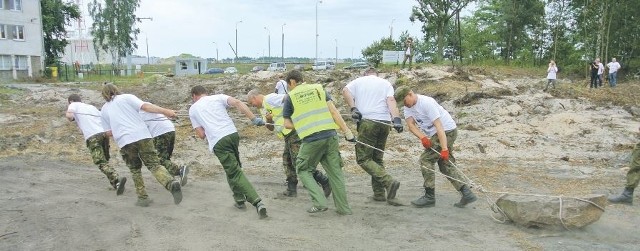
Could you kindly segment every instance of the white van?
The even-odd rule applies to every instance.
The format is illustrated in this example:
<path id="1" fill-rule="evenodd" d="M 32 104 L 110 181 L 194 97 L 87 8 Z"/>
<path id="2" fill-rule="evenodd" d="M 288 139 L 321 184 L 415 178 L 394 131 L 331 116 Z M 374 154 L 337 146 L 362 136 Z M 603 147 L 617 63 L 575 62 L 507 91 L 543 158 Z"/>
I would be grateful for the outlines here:
<path id="1" fill-rule="evenodd" d="M 286 64 L 283 62 L 279 63 L 271 63 L 267 69 L 269 71 L 286 71 Z"/>
<path id="2" fill-rule="evenodd" d="M 316 71 L 323 70 L 328 70 L 336 68 L 334 67 L 336 66 L 332 63 L 334 62 L 322 61 L 318 61 L 313 64 L 312 69 Z"/>

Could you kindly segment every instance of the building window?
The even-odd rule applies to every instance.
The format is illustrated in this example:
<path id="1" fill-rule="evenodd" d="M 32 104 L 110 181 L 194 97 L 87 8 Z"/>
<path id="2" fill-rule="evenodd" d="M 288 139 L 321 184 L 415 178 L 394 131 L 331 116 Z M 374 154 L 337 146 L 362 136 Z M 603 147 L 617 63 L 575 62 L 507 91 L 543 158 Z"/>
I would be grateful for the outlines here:
<path id="1" fill-rule="evenodd" d="M 9 70 L 13 69 L 10 67 L 12 66 L 11 61 L 11 56 L 9 55 L 0 55 L 0 70 Z"/>
<path id="2" fill-rule="evenodd" d="M 182 70 L 186 70 L 187 69 L 187 65 L 186 62 L 180 62 L 181 68 Z"/>
<path id="3" fill-rule="evenodd" d="M 18 70 L 26 70 L 28 66 L 27 60 L 27 56 L 15 56 L 15 61 L 14 68 Z"/>
<path id="4" fill-rule="evenodd" d="M 12 31 L 12 39 L 17 40 L 23 40 L 25 39 L 24 34 L 24 26 L 18 26 L 18 25 L 16 26 L 10 27 Z"/>
<path id="5" fill-rule="evenodd" d="M 0 24 L 0 39 L 7 39 L 7 34 L 6 25 L 2 24 Z M 1 0 L 0 0 L 1 3 L 3 1 Z"/>
<path id="6" fill-rule="evenodd" d="M 0 9 L 5 9 L 5 2 L 4 4 L 5 0 L 0 0 Z"/>
<path id="7" fill-rule="evenodd" d="M 10 10 L 22 11 L 22 7 L 21 0 L 8 0 L 8 6 Z"/>

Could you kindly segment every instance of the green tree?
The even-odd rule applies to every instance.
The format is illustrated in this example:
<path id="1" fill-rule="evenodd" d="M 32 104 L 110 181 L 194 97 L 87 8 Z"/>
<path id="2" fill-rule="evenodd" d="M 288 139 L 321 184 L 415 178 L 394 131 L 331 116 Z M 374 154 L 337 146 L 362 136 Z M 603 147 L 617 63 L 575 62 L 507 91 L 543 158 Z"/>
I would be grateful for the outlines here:
<path id="1" fill-rule="evenodd" d="M 435 37 L 436 44 L 435 61 L 437 62 L 441 61 L 444 54 L 444 50 L 446 43 L 446 36 L 450 20 L 473 0 L 457 0 L 453 1 L 449 0 L 415 0 L 418 2 L 418 6 L 414 6 L 410 17 L 410 21 L 414 22 L 418 20 L 423 23 L 422 30 L 425 35 L 425 41 L 430 37 Z"/>
<path id="2" fill-rule="evenodd" d="M 91 34 L 94 38 L 94 44 L 97 53 L 101 49 L 110 53 L 117 65 L 121 65 L 123 57 L 131 54 L 138 47 L 135 42 L 140 31 L 135 25 L 138 20 L 135 15 L 135 11 L 140 5 L 140 0 L 106 0 L 102 1 L 94 0 L 89 5 L 89 12 L 92 17 L 93 21 Z"/>
<path id="3" fill-rule="evenodd" d="M 362 54 L 365 59 L 370 63 L 377 67 L 381 63 L 382 59 L 382 50 L 398 50 L 398 47 L 395 41 L 387 36 L 386 36 L 378 41 L 372 42 L 374 43 L 362 50 Z"/>
<path id="4" fill-rule="evenodd" d="M 42 13 L 43 35 L 44 39 L 45 65 L 52 65 L 57 63 L 61 54 L 64 53 L 64 50 L 68 43 L 68 42 L 65 38 L 66 33 L 65 26 L 70 25 L 73 20 L 77 20 L 81 15 L 78 6 L 72 3 L 63 2 L 62 0 L 43 0 L 40 2 Z"/>

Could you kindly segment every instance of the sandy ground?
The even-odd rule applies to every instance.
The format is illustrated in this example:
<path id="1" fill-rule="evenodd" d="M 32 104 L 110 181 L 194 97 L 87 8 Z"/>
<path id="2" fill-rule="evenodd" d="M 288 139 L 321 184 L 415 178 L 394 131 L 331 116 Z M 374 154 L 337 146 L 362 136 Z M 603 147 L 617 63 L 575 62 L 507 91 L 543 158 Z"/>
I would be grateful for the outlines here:
<path id="1" fill-rule="evenodd" d="M 99 107 L 102 103 L 97 92 L 78 84 L 23 87 L 24 91 L 3 96 L 0 108 L 0 199 L 0 250 L 327 250 L 543 250 L 637 250 L 637 226 L 640 221 L 639 206 L 609 205 L 599 221 L 582 229 L 567 231 L 523 228 L 512 224 L 496 222 L 483 194 L 477 193 L 480 199 L 463 210 L 452 206 L 460 198 L 443 176 L 438 176 L 436 191 L 437 206 L 433 208 L 396 207 L 367 199 L 371 194 L 370 177 L 356 165 L 353 145 L 341 141 L 341 153 L 345 162 L 348 198 L 354 213 L 350 216 L 338 216 L 330 199 L 330 211 L 311 215 L 304 211 L 311 205 L 308 194 L 301 187 L 296 198 L 278 196 L 285 188 L 280 161 L 281 142 L 264 129 L 247 126 L 248 122 L 232 111 L 241 135 L 240 149 L 244 170 L 267 206 L 269 217 L 261 221 L 252 206 L 244 210 L 236 210 L 222 169 L 213 154 L 207 152 L 204 141 L 194 140 L 188 119 L 178 120 L 177 127 L 178 136 L 174 160 L 193 167 L 189 182 L 183 189 L 184 201 L 174 206 L 170 193 L 160 186 L 147 171 L 143 171 L 148 192 L 155 203 L 146 208 L 135 207 L 136 196 L 130 181 L 123 196 L 116 196 L 99 170 L 92 164 L 76 126 L 65 121 L 62 117 L 67 94 L 80 92 L 87 101 Z M 630 114 L 620 107 L 597 107 L 583 99 L 557 99 L 546 93 L 528 89 L 507 97 L 482 99 L 470 105 L 454 106 L 451 99 L 442 103 L 454 114 L 461 130 L 455 149 L 459 166 L 469 177 L 489 190 L 575 196 L 593 193 L 607 194 L 620 192 L 631 148 L 637 141 L 638 117 Z M 421 147 L 411 134 L 391 132 L 386 159 L 388 172 L 402 182 L 397 198 L 407 204 L 423 192 L 417 162 Z M 187 90 L 199 81 L 213 90 L 241 97 L 250 87 L 227 85 L 234 79 L 218 81 L 203 80 L 166 82 L 161 85 L 129 90 L 142 98 L 185 112 L 188 100 Z M 112 164 L 121 175 L 130 175 L 112 143 Z M 492 81 L 493 86 L 509 85 L 513 89 L 533 81 Z M 257 86 L 270 90 L 271 76 L 252 76 L 265 81 Z"/>

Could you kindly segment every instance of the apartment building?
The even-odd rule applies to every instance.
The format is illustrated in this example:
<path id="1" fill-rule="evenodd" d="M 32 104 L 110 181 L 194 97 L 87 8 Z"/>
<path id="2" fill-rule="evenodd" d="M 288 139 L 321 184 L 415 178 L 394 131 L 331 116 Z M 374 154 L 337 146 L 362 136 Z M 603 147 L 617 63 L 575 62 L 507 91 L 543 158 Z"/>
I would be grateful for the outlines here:
<path id="1" fill-rule="evenodd" d="M 0 79 L 4 80 L 11 79 L 17 79 L 40 76 L 43 68 L 44 54 L 44 48 L 40 0 L 0 0 Z"/>

